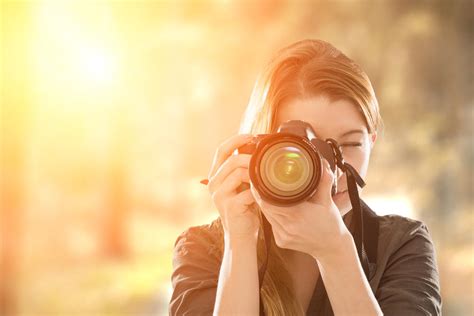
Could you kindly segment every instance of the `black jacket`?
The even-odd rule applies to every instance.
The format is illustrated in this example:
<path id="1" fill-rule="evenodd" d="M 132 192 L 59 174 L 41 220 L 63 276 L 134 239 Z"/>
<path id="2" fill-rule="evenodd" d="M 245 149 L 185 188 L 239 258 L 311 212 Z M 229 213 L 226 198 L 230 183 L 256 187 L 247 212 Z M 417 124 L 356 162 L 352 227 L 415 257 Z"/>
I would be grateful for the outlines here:
<path id="1" fill-rule="evenodd" d="M 377 216 L 366 204 L 362 203 L 364 218 L 365 241 L 370 263 L 369 282 L 384 315 L 441 315 L 441 298 L 435 249 L 427 227 L 422 222 L 396 215 Z M 173 291 L 169 307 L 169 315 L 212 315 L 214 306 L 219 272 L 222 258 L 217 255 L 216 247 L 219 241 L 216 232 L 218 228 L 217 219 L 210 224 L 189 228 L 178 237 L 174 247 L 172 281 Z M 321 278 L 319 277 L 306 315 L 334 315 Z M 352 210 L 343 219 L 351 232 L 355 231 L 351 221 Z"/>

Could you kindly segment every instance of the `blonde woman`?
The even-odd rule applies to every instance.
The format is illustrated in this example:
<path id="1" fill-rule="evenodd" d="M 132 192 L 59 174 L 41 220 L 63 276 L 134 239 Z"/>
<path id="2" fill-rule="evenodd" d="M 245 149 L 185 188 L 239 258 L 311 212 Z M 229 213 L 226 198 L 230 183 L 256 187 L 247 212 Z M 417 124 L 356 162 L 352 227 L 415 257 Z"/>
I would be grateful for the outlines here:
<path id="1" fill-rule="evenodd" d="M 319 40 L 305 40 L 293 44 L 279 51 L 265 69 L 256 84 L 242 122 L 240 133 L 226 140 L 217 150 L 208 178 L 208 188 L 220 217 L 208 225 L 190 228 L 178 237 L 175 246 L 172 277 L 173 291 L 170 306 L 170 315 L 383 315 L 439 315 L 441 311 L 440 287 L 434 248 L 429 232 L 422 222 L 396 215 L 378 216 L 361 200 L 360 203 L 364 217 L 364 243 L 368 269 L 364 268 L 354 236 L 360 235 L 349 193 L 348 177 L 339 168 L 331 169 L 327 161 L 322 158 L 323 170 L 317 191 L 311 198 L 291 207 L 276 206 L 261 197 L 255 187 L 242 191 L 237 189 L 244 183 L 250 183 L 249 166 L 251 155 L 234 151 L 252 140 L 256 134 L 274 133 L 281 124 L 290 120 L 298 120 L 308 122 L 319 139 L 334 139 L 341 150 L 344 160 L 353 166 L 362 179 L 366 176 L 371 151 L 376 142 L 381 120 L 378 104 L 369 78 L 357 64 L 329 43 Z M 265 243 L 262 231 L 262 217 L 271 225 L 270 247 Z M 259 269 L 265 265 L 263 281 L 259 282 Z"/>

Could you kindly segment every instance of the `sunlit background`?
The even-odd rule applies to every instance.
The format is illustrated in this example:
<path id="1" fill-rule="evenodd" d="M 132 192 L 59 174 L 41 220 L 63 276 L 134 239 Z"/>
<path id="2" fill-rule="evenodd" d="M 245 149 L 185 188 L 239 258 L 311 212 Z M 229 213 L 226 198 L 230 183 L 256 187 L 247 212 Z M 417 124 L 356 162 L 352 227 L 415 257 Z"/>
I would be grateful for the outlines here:
<path id="1" fill-rule="evenodd" d="M 94 1 L 3 1 L 1 5 L 1 178 L 0 249 L 2 257 L 0 275 L 0 315 L 166 315 L 170 293 L 171 253 L 176 236 L 189 226 L 207 223 L 218 216 L 206 189 L 198 181 L 207 175 L 216 146 L 238 130 L 239 122 L 258 73 L 275 50 L 302 38 L 326 39 L 358 62 L 373 81 L 386 125 L 373 153 L 367 186 L 362 197 L 380 214 L 396 213 L 425 221 L 437 247 L 445 315 L 472 315 L 474 257 L 473 248 L 473 75 L 473 2 L 468 0 L 404 1 L 335 0 L 331 1 Z"/>

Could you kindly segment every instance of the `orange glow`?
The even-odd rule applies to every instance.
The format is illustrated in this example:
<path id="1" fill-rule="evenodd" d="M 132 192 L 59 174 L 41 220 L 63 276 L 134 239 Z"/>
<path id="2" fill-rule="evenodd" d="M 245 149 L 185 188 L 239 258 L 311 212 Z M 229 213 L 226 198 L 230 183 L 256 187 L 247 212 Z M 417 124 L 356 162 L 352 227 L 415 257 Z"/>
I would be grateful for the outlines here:
<path id="1" fill-rule="evenodd" d="M 474 273 L 474 265 L 469 250 L 473 220 L 469 186 L 469 171 L 462 163 L 470 158 L 472 102 L 464 63 L 471 48 L 463 36 L 473 33 L 463 29 L 462 5 L 453 6 L 453 16 L 445 20 L 443 2 L 432 9 L 393 0 L 393 5 L 404 9 L 389 11 L 392 6 L 376 6 L 368 16 L 366 1 L 244 1 L 222 0 L 198 1 L 2 1 L 1 6 L 1 150 L 2 211 L 0 215 L 0 254 L 8 257 L 12 272 L 0 278 L 0 283 L 16 288 L 8 302 L 19 315 L 135 315 L 155 306 L 159 315 L 166 314 L 174 243 L 179 234 L 189 227 L 208 223 L 219 216 L 206 187 L 198 182 L 207 176 L 217 146 L 237 132 L 256 78 L 275 50 L 302 38 L 321 38 L 332 42 L 364 65 L 374 79 L 386 125 L 386 134 L 378 140 L 366 187 L 367 202 L 381 215 L 392 212 L 428 221 L 439 244 L 443 275 L 463 281 Z M 472 299 L 466 282 L 446 282 L 448 312 L 456 314 L 469 310 Z"/>

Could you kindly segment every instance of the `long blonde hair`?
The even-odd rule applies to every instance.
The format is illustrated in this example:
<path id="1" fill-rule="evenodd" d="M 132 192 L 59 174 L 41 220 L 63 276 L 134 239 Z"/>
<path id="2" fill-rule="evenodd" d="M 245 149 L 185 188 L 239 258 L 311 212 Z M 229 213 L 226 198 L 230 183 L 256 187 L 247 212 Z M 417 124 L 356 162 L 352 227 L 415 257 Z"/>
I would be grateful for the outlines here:
<path id="1" fill-rule="evenodd" d="M 280 104 L 292 98 L 307 97 L 323 94 L 334 100 L 342 98 L 349 100 L 359 109 L 365 120 L 369 133 L 377 131 L 382 123 L 377 100 L 371 82 L 363 70 L 353 61 L 332 45 L 322 40 L 302 40 L 280 50 L 276 53 L 259 77 L 255 85 L 241 123 L 240 133 L 247 133 L 258 134 L 269 133 L 275 130 L 275 124 L 276 112 Z M 305 312 L 295 296 L 288 268 L 281 254 L 280 250 L 272 237 L 267 269 L 261 291 L 261 297 L 264 309 L 266 315 L 301 315 Z M 264 259 L 265 247 L 261 232 L 258 247 L 258 261 L 260 266 Z M 217 247 L 223 253 L 223 243 Z M 256 207 L 257 211 L 261 214 L 260 210 Z"/>

